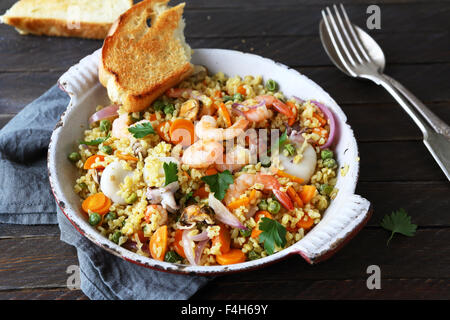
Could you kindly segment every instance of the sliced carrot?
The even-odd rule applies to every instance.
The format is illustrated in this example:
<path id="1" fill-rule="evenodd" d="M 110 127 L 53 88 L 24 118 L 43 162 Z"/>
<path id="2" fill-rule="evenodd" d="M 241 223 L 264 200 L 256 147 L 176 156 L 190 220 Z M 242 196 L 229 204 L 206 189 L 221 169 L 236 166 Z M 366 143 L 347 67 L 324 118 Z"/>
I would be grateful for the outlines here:
<path id="1" fill-rule="evenodd" d="M 98 161 L 103 161 L 105 157 L 102 155 L 91 155 L 85 162 L 83 168 L 87 170 L 89 169 L 93 169 L 94 168 L 93 166 L 98 158 L 100 160 Z M 95 169 L 104 169 L 104 166 L 95 166 Z"/>
<path id="2" fill-rule="evenodd" d="M 171 142 L 170 136 L 163 131 L 163 127 L 168 123 L 170 124 L 170 121 L 163 121 L 157 126 L 156 130 L 161 139 L 165 140 L 167 142 Z"/>
<path id="3" fill-rule="evenodd" d="M 207 198 L 209 196 L 209 192 L 205 190 L 207 189 L 205 188 L 207 187 L 203 186 L 199 188 L 194 192 L 193 196 L 196 197 L 198 196 L 201 200 L 202 199 Z"/>
<path id="4" fill-rule="evenodd" d="M 254 199 L 256 198 L 257 192 L 255 189 L 252 189 L 249 196 L 249 203 L 251 204 Z"/>
<path id="5" fill-rule="evenodd" d="M 181 257 L 186 258 L 186 257 L 183 246 L 182 245 L 182 240 L 183 230 L 177 230 L 175 233 L 174 249 Z"/>
<path id="6" fill-rule="evenodd" d="M 82 206 L 83 211 L 87 213 L 90 211 L 97 213 L 102 215 L 107 213 L 112 203 L 110 199 L 100 192 L 92 195 L 88 197 L 83 201 Z"/>
<path id="7" fill-rule="evenodd" d="M 292 186 L 288 187 L 287 192 L 292 201 L 298 205 L 298 207 L 302 208 L 304 206 L 303 202 L 295 190 L 291 187 Z"/>
<path id="8" fill-rule="evenodd" d="M 247 197 L 242 197 L 230 203 L 228 206 L 229 209 L 232 210 L 239 208 L 241 206 L 248 206 L 249 204 L 249 198 Z"/>
<path id="9" fill-rule="evenodd" d="M 135 162 L 139 161 L 139 159 L 133 156 L 121 153 L 120 151 L 116 151 L 115 155 L 120 159 L 128 161 L 135 161 Z"/>
<path id="10" fill-rule="evenodd" d="M 205 173 L 207 176 L 217 174 L 218 172 L 216 168 L 212 167 L 211 167 L 207 169 Z"/>
<path id="11" fill-rule="evenodd" d="M 262 232 L 259 228 L 259 222 L 262 217 L 266 217 L 267 218 L 272 219 L 272 215 L 267 211 L 258 211 L 255 215 L 255 221 L 257 224 L 253 229 L 251 235 L 252 238 L 257 238 Z"/>
<path id="12" fill-rule="evenodd" d="M 316 193 L 316 187 L 313 185 L 304 185 L 299 193 L 299 195 L 304 204 L 309 203 L 315 195 Z"/>
<path id="13" fill-rule="evenodd" d="M 305 216 L 300 219 L 297 223 L 296 225 L 298 228 L 302 228 L 305 230 L 309 230 L 314 224 L 314 219 L 313 219 L 306 214 L 305 215 Z"/>
<path id="14" fill-rule="evenodd" d="M 222 97 L 222 92 L 220 90 L 216 90 L 214 94 L 215 97 Z"/>
<path id="15" fill-rule="evenodd" d="M 229 127 L 232 125 L 231 120 L 231 118 L 227 108 L 226 107 L 224 103 L 220 103 L 219 108 L 220 109 L 225 120 L 228 128 Z"/>
<path id="16" fill-rule="evenodd" d="M 137 233 L 138 237 L 140 242 L 142 243 L 148 240 L 147 236 L 146 238 L 143 231 L 142 230 L 138 230 Z"/>
<path id="17" fill-rule="evenodd" d="M 193 144 L 195 140 L 194 125 L 190 120 L 184 119 L 177 119 L 172 122 L 169 131 L 170 135 L 172 144 L 180 144 L 185 147 L 189 146 Z"/>
<path id="18" fill-rule="evenodd" d="M 156 114 L 151 114 L 150 117 L 150 121 L 154 121 L 158 119 L 157 118 Z"/>
<path id="19" fill-rule="evenodd" d="M 216 256 L 216 261 L 221 265 L 226 265 L 240 263 L 245 262 L 246 258 L 245 254 L 243 253 L 241 249 L 231 249 L 228 253 Z"/>
<path id="20" fill-rule="evenodd" d="M 149 248 L 151 256 L 155 259 L 158 260 L 163 261 L 167 250 L 168 244 L 168 233 L 167 226 L 165 225 L 160 227 L 156 230 L 156 231 L 152 236 L 150 240 Z"/>
<path id="21" fill-rule="evenodd" d="M 224 254 L 229 252 L 231 247 L 231 237 L 230 232 L 227 226 L 223 224 L 219 224 L 220 228 L 219 235 L 215 236 L 212 240 L 212 246 L 216 245 L 217 243 L 221 243 L 220 250 L 221 254 Z"/>
<path id="22" fill-rule="evenodd" d="M 302 183 L 305 181 L 301 178 L 294 176 L 283 171 L 278 169 L 276 172 L 276 175 L 290 179 L 290 180 L 301 184 Z"/>
<path id="23" fill-rule="evenodd" d="M 297 112 L 298 114 L 297 108 L 294 103 L 293 103 L 289 101 L 286 104 L 292 109 L 293 115 L 288 121 L 288 125 L 292 126 L 295 122 L 297 117 Z"/>
<path id="24" fill-rule="evenodd" d="M 246 95 L 246 90 L 244 86 L 242 85 L 237 88 L 237 92 L 243 95 Z"/>

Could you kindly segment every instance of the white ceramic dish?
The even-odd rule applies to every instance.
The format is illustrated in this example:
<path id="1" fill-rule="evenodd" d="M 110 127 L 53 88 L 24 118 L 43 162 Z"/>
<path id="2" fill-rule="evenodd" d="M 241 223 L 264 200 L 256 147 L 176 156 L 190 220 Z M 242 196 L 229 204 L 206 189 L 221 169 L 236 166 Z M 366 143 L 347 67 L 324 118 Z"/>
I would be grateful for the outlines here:
<path id="1" fill-rule="evenodd" d="M 193 55 L 191 63 L 205 65 L 211 73 L 222 71 L 228 75 L 262 75 L 264 79 L 273 79 L 278 82 L 283 93 L 287 96 L 295 95 L 303 99 L 313 99 L 323 102 L 333 111 L 338 127 L 338 133 L 334 147 L 339 166 L 348 165 L 349 169 L 345 177 L 339 174 L 336 186 L 339 190 L 337 197 L 332 201 L 321 222 L 316 226 L 302 239 L 293 245 L 279 252 L 264 258 L 238 264 L 222 266 L 189 266 L 163 262 L 141 256 L 117 245 L 101 235 L 97 230 L 89 225 L 81 211 L 80 199 L 73 189 L 77 172 L 66 157 L 76 146 L 76 141 L 81 138 L 88 125 L 88 119 L 98 104 L 109 104 L 106 89 L 99 84 L 97 71 L 100 50 L 81 60 L 79 64 L 72 67 L 59 79 L 59 85 L 72 97 L 67 109 L 56 126 L 51 138 L 48 156 L 48 167 L 51 186 L 57 202 L 66 216 L 81 233 L 93 242 L 108 251 L 127 260 L 140 265 L 164 271 L 182 273 L 215 274 L 248 270 L 272 263 L 293 254 L 299 254 L 310 263 L 316 263 L 329 257 L 339 249 L 363 227 L 371 213 L 369 201 L 354 194 L 359 172 L 359 161 L 357 144 L 352 130 L 346 122 L 347 118 L 335 101 L 319 86 L 311 80 L 286 66 L 256 55 L 229 50 L 215 49 L 196 49 Z"/>

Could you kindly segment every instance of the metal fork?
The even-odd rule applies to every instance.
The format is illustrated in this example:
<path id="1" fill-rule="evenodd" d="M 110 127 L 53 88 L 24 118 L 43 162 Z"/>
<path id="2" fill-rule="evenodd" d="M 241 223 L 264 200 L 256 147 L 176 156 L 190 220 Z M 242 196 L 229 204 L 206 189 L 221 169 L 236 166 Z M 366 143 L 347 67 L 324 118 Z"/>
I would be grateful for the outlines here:
<path id="1" fill-rule="evenodd" d="M 350 21 L 346 12 L 342 4 L 341 5 L 342 17 L 336 5 L 333 5 L 334 15 L 328 7 L 321 11 L 322 15 L 321 30 L 330 41 L 324 41 L 325 37 L 321 37 L 326 50 L 332 61 L 344 72 L 353 77 L 368 79 L 385 88 L 394 98 L 413 120 L 423 133 L 423 142 L 446 176 L 450 181 L 450 127 L 433 113 L 414 96 L 399 83 L 383 73 L 384 62 L 376 61 L 360 39 L 360 35 L 364 33 L 361 29 L 357 29 Z M 366 34 L 366 38 L 370 38 L 371 43 L 376 45 L 376 42 Z M 326 27 L 322 29 L 322 23 Z"/>

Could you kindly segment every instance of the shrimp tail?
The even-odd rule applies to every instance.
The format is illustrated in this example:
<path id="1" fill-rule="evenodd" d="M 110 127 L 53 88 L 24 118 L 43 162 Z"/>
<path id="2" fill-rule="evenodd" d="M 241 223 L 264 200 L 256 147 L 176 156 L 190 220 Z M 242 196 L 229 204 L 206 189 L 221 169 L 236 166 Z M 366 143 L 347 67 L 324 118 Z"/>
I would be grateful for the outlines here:
<path id="1" fill-rule="evenodd" d="M 272 191 L 277 199 L 286 209 L 290 211 L 294 210 L 294 206 L 290 198 L 286 192 L 282 192 L 281 190 L 273 189 Z"/>

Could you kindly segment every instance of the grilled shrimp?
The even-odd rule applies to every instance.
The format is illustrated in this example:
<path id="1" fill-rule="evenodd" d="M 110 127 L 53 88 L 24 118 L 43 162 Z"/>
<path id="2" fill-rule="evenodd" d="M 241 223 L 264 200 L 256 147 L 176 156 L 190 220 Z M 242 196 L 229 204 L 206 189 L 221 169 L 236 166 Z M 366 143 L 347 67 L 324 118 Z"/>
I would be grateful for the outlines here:
<path id="1" fill-rule="evenodd" d="M 112 136 L 118 139 L 127 138 L 131 137 L 130 136 L 129 131 L 128 133 L 129 120 L 128 114 L 123 114 L 113 121 L 112 128 Z"/>
<path id="2" fill-rule="evenodd" d="M 243 118 L 239 118 L 232 126 L 226 129 L 217 127 L 217 122 L 215 118 L 211 116 L 205 115 L 201 119 L 195 126 L 195 132 L 197 136 L 201 139 L 208 140 L 220 141 L 232 139 L 242 134 L 246 128 L 249 122 Z"/>
<path id="3" fill-rule="evenodd" d="M 260 102 L 264 102 L 267 107 L 272 107 L 278 111 L 279 112 L 284 114 L 289 118 L 290 118 L 294 115 L 292 111 L 288 106 L 278 99 L 273 96 L 269 95 L 260 95 L 262 96 L 257 96 L 255 99 Z"/>
<path id="4" fill-rule="evenodd" d="M 194 168 L 204 168 L 208 167 L 216 162 L 223 154 L 223 144 L 216 141 L 212 141 L 198 140 L 184 151 L 182 158 L 182 163 L 186 164 Z"/>
<path id="5" fill-rule="evenodd" d="M 120 189 L 120 184 L 124 182 L 125 178 L 128 176 L 132 176 L 134 172 L 123 169 L 121 164 L 117 161 L 111 163 L 107 165 L 102 174 L 102 177 L 100 181 L 100 187 L 102 192 L 109 198 L 114 202 L 120 204 L 126 204 L 125 199 L 121 195 L 117 194 Z"/>
<path id="6" fill-rule="evenodd" d="M 258 174 L 242 174 L 230 185 L 228 190 L 224 198 L 224 200 L 227 205 L 233 201 L 233 198 L 236 199 L 248 189 L 257 183 L 263 185 L 265 190 L 269 190 L 273 192 L 275 196 L 278 200 L 285 208 L 293 211 L 294 207 L 290 198 L 287 193 L 280 190 L 281 186 L 279 182 L 274 176 L 257 173 Z"/>
<path id="7" fill-rule="evenodd" d="M 165 209 L 160 205 L 152 204 L 147 207 L 146 213 L 145 211 L 145 220 L 148 222 L 152 221 L 151 220 L 151 216 L 154 214 L 159 214 L 158 226 L 161 226 L 167 224 L 168 220 L 168 214 L 166 209 Z"/>

